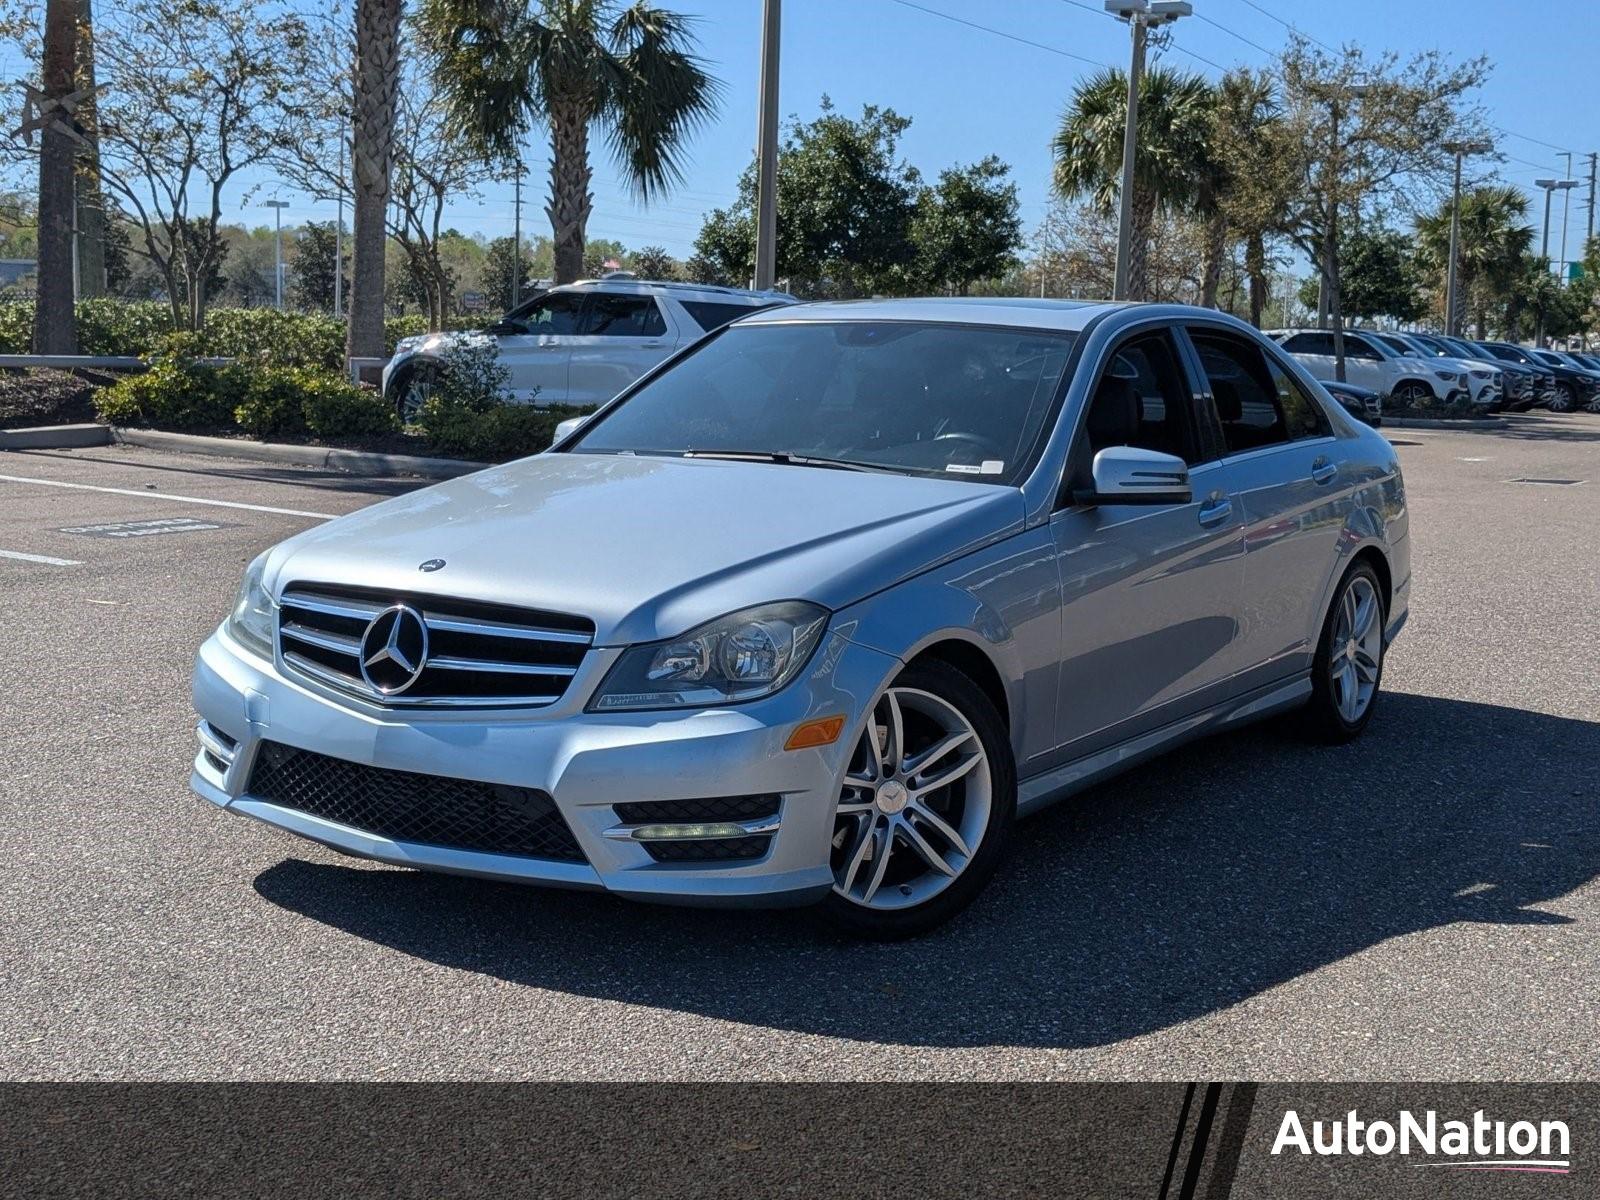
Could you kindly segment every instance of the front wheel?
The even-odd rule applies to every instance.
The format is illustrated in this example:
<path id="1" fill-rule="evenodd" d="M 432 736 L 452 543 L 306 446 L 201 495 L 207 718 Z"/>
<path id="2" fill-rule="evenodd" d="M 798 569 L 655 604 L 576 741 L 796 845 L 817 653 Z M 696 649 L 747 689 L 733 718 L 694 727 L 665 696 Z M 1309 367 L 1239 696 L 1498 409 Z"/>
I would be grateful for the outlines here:
<path id="1" fill-rule="evenodd" d="M 1415 381 L 1406 381 L 1398 384 L 1391 395 L 1396 406 L 1405 409 L 1419 409 L 1428 407 L 1433 399 L 1433 393 L 1425 384 Z"/>
<path id="2" fill-rule="evenodd" d="M 402 425 L 413 424 L 418 420 L 423 408 L 438 386 L 438 366 L 429 362 L 417 362 L 400 367 L 391 381 L 389 399 Z"/>
<path id="3" fill-rule="evenodd" d="M 1313 696 L 1304 713 L 1309 731 L 1321 740 L 1336 743 L 1352 740 L 1365 729 L 1377 700 L 1383 667 L 1385 615 L 1381 585 L 1373 568 L 1363 561 L 1351 567 L 1340 584 L 1325 622 L 1312 669 Z"/>
<path id="4" fill-rule="evenodd" d="M 1563 383 L 1558 385 L 1548 404 L 1549 411 L 1560 413 L 1572 411 L 1576 406 L 1576 397 L 1573 387 L 1569 384 Z"/>
<path id="5" fill-rule="evenodd" d="M 1015 812 L 1016 782 L 1009 737 L 992 701 L 967 675 L 941 662 L 909 666 L 879 696 L 861 729 L 839 793 L 832 844 L 833 891 L 824 904 L 830 918 L 853 934 L 882 941 L 926 933 L 956 915 L 975 898 L 997 868 Z"/>

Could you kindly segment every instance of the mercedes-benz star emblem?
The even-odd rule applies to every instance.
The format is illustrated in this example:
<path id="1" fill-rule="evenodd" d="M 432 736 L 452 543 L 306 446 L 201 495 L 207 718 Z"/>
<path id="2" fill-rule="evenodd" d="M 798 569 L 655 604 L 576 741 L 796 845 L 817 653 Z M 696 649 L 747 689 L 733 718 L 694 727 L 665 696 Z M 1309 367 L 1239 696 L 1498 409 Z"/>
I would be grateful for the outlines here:
<path id="1" fill-rule="evenodd" d="M 428 631 L 422 615 L 409 605 L 397 604 L 386 609 L 371 620 L 363 634 L 360 649 L 360 671 L 364 680 L 378 694 L 386 697 L 400 694 L 413 685 L 421 674 L 428 659 Z"/>
<path id="2" fill-rule="evenodd" d="M 443 568 L 446 564 L 445 560 L 438 558 L 433 558 L 420 563 L 418 569 L 423 572 L 428 573 L 434 572 Z"/>

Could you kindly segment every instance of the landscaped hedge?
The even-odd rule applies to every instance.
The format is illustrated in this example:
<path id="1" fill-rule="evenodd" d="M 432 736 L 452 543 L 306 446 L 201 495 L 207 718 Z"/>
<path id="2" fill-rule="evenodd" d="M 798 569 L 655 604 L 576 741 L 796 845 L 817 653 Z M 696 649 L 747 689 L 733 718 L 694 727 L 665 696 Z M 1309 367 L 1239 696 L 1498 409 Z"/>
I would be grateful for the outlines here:
<path id="1" fill-rule="evenodd" d="M 215 308 L 208 311 L 205 329 L 196 337 L 195 350 L 203 356 L 250 358 L 274 365 L 341 367 L 345 340 L 345 323 L 327 314 L 260 308 Z M 148 357 L 157 353 L 174 328 L 170 306 L 157 302 L 130 302 L 103 298 L 79 301 L 76 311 L 80 354 Z M 0 302 L 0 354 L 30 354 L 35 303 L 29 300 Z M 392 353 L 397 339 L 427 332 L 427 321 L 420 314 L 388 318 L 385 323 L 386 353 Z M 483 319 L 463 317 L 449 320 L 450 329 L 482 328 Z"/>
<path id="2" fill-rule="evenodd" d="M 456 402 L 447 397 L 435 395 L 423 406 L 419 420 L 434 453 L 477 461 L 504 461 L 542 452 L 551 445 L 556 425 L 569 418 L 593 412 L 594 407 L 554 406 L 539 408 L 533 406 L 492 401 L 479 405 Z"/>

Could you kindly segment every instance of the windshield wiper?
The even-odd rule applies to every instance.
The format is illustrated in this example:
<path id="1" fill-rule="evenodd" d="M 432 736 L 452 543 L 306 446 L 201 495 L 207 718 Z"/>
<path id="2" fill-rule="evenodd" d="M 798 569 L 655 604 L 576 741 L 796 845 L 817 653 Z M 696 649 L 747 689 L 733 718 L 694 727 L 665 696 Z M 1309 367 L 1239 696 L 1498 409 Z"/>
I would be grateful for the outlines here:
<path id="1" fill-rule="evenodd" d="M 683 452 L 683 457 L 739 461 L 769 462 L 777 464 L 854 471 L 877 472 L 890 469 L 842 460 L 798 455 L 787 452 L 778 452 L 758 450 L 690 450 Z"/>

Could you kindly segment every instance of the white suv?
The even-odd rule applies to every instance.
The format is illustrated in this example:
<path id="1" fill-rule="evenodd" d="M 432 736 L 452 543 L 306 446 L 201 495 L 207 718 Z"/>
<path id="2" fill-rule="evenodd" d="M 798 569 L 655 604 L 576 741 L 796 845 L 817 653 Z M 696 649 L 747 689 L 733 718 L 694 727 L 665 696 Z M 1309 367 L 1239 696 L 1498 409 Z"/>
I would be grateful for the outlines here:
<path id="1" fill-rule="evenodd" d="M 492 338 L 508 375 L 507 388 L 516 401 L 535 404 L 602 405 L 679 348 L 743 315 L 796 300 L 787 294 L 693 284 L 645 281 L 623 276 L 581 282 L 554 288 L 512 310 L 480 334 L 435 333 L 401 340 L 383 373 L 383 392 L 404 420 L 413 419 L 431 392 L 440 369 L 453 347 L 481 338 Z"/>
<path id="2" fill-rule="evenodd" d="M 1365 331 L 1347 331 L 1344 335 L 1346 381 L 1391 398 L 1401 408 L 1431 401 L 1447 405 L 1459 404 L 1470 396 L 1471 377 L 1466 369 L 1438 359 L 1426 359 L 1415 354 L 1402 354 Z M 1320 380 L 1336 379 L 1333 334 L 1330 330 L 1278 330 L 1267 333 Z"/>

